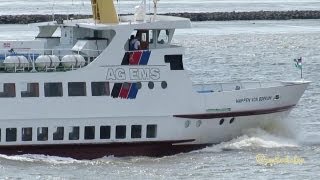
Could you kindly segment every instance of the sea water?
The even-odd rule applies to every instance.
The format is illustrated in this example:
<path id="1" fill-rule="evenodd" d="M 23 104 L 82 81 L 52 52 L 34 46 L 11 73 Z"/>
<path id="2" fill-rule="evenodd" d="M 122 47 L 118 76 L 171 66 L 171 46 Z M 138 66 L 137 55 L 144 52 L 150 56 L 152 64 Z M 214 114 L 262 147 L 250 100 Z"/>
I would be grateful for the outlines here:
<path id="1" fill-rule="evenodd" d="M 142 157 L 129 157 L 119 158 L 110 156 L 94 160 L 77 160 L 66 158 L 38 155 L 32 155 L 12 156 L 0 155 L 0 179 L 291 179 L 318 179 L 320 175 L 320 86 L 319 78 L 320 68 L 320 20 L 291 20 L 287 21 L 240 21 L 218 22 L 192 22 L 193 29 L 177 30 L 173 43 L 186 46 L 185 68 L 193 82 L 234 81 L 239 79 L 246 80 L 271 81 L 276 80 L 300 80 L 300 71 L 294 67 L 293 58 L 303 57 L 303 78 L 312 82 L 297 105 L 286 120 L 285 127 L 272 127 L 265 129 L 244 129 L 243 135 L 230 141 L 188 153 L 184 153 L 171 156 L 158 158 Z M 37 33 L 37 28 L 25 25 L 1 25 L 0 30 L 0 39 L 32 39 Z M 257 157 L 266 156 L 270 160 L 279 159 L 274 163 L 265 164 L 257 162 Z M 286 157 L 297 162 L 291 161 L 285 162 Z"/>

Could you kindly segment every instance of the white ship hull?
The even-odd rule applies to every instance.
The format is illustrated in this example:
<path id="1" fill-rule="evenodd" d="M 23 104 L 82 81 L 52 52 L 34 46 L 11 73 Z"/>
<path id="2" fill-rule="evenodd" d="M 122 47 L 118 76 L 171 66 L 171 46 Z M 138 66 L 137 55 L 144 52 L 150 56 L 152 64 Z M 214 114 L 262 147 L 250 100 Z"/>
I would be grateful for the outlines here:
<path id="1" fill-rule="evenodd" d="M 11 154 L 18 154 L 35 153 L 60 156 L 65 156 L 80 159 L 90 159 L 110 155 L 120 156 L 135 155 L 160 156 L 173 154 L 181 152 L 186 152 L 230 140 L 239 136 L 247 129 L 258 127 L 262 128 L 277 124 L 281 124 L 291 110 L 295 106 L 308 84 L 308 82 L 295 82 L 279 87 L 231 91 L 226 93 L 217 92 L 217 96 L 222 100 L 214 103 L 206 105 L 211 108 L 209 112 L 182 114 L 168 114 L 160 116 L 143 115 L 144 110 L 140 116 L 125 116 L 113 117 L 109 114 L 99 117 L 95 116 L 87 117 L 80 117 L 83 115 L 71 114 L 75 117 L 56 117 L 36 119 L 1 119 L 0 124 L 2 128 L 1 137 L 6 137 L 6 133 L 4 129 L 12 127 L 19 129 L 26 127 L 33 127 L 33 139 L 37 140 L 37 127 L 48 127 L 48 139 L 45 141 L 23 141 L 19 138 L 14 142 L 5 142 L 5 145 L 0 146 L 0 153 Z M 274 92 L 281 94 L 280 98 L 276 100 L 272 98 L 270 102 L 260 103 L 254 106 L 246 104 L 255 102 L 239 102 L 240 97 L 261 97 Z M 69 134 L 68 127 L 74 127 L 79 126 L 79 138 L 77 141 L 68 139 Z M 56 130 L 56 127 L 65 127 L 64 139 L 59 141 L 53 140 L 53 134 Z M 107 139 L 100 139 L 100 126 L 110 126 L 110 137 Z M 132 125 L 141 125 L 141 138 L 131 138 L 132 134 L 131 130 Z M 120 125 L 125 126 L 126 130 L 125 136 L 122 140 L 116 137 L 116 127 Z M 85 139 L 85 127 L 95 126 L 94 139 Z M 147 125 L 157 125 L 156 133 L 156 137 L 147 138 Z M 227 99 L 231 99 L 235 103 L 231 103 L 226 108 L 212 109 L 224 103 L 228 104 Z M 17 137 L 21 137 L 21 132 L 17 131 Z M 206 96 L 215 94 L 205 92 Z M 204 99 L 209 101 L 209 96 Z M 89 112 L 91 111 L 88 105 Z M 78 107 L 78 105 L 72 105 Z"/>
<path id="2" fill-rule="evenodd" d="M 184 48 L 171 43 L 176 28 L 191 28 L 190 19 L 161 16 L 142 16 L 150 21 L 135 21 L 132 16 L 117 17 L 112 0 L 93 0 L 94 20 L 75 20 L 38 24 L 40 31 L 35 41 L 8 41 L 0 42 L 4 49 L 0 51 L 0 73 L 0 154 L 40 154 L 71 157 L 79 159 L 91 159 L 111 155 L 117 156 L 134 155 L 159 156 L 185 152 L 229 140 L 241 135 L 242 131 L 251 128 L 268 126 L 275 123 L 281 123 L 291 109 L 295 107 L 309 83 L 304 81 L 288 82 L 242 82 L 193 85 L 183 65 Z M 140 46 L 132 43 L 140 40 Z M 138 49 L 131 49 L 137 45 Z M 54 36 L 61 33 L 60 37 Z M 134 40 L 134 35 L 139 38 Z"/>

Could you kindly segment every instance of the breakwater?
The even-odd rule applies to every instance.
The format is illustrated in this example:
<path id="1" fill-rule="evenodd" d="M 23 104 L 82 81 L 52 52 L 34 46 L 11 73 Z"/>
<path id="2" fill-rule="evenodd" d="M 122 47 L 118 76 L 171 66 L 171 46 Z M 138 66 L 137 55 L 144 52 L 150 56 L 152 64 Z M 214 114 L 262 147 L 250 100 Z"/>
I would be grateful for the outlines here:
<path id="1" fill-rule="evenodd" d="M 219 21 L 242 20 L 278 20 L 301 19 L 320 19 L 320 10 L 318 11 L 264 11 L 242 12 L 214 12 L 192 13 L 167 13 L 162 15 L 168 15 L 189 18 L 193 21 Z M 25 24 L 41 22 L 52 21 L 53 17 L 52 15 L 2 15 L 0 18 L 0 24 Z M 80 19 L 93 17 L 90 15 L 68 15 L 58 14 L 54 16 L 54 20 L 61 19 Z"/>

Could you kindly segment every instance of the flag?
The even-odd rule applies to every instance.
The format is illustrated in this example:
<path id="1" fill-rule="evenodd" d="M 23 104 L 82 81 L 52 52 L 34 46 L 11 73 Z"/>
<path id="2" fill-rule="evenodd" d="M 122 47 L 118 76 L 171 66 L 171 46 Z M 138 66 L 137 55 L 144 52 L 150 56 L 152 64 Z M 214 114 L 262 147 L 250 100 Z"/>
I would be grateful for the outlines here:
<path id="1" fill-rule="evenodd" d="M 301 57 L 297 59 L 294 59 L 295 65 L 298 69 L 302 69 L 302 58 Z"/>

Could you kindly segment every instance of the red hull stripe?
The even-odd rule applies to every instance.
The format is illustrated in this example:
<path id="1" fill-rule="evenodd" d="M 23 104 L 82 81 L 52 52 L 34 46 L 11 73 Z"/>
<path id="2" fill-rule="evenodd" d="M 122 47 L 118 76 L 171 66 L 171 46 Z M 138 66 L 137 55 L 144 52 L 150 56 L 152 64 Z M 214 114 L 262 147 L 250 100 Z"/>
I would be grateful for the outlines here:
<path id="1" fill-rule="evenodd" d="M 291 109 L 296 106 L 294 105 L 290 105 L 292 106 L 287 106 L 275 108 L 267 109 L 256 110 L 248 111 L 231 112 L 217 113 L 213 113 L 195 114 L 175 115 L 173 116 L 176 117 L 180 118 L 197 119 L 211 119 L 222 118 L 233 117 L 250 116 L 257 115 L 270 114 L 272 113 L 283 112 Z"/>
<path id="2" fill-rule="evenodd" d="M 205 144 L 175 145 L 178 143 L 182 143 L 193 142 L 195 140 L 193 139 L 188 140 L 164 141 L 139 142 L 127 143 L 96 144 L 69 144 L 61 145 L 63 144 L 51 145 L 39 145 L 7 146 L 0 146 L 0 154 L 11 155 L 34 154 L 40 154 L 54 156 L 66 157 L 70 157 L 76 159 L 94 159 L 112 155 L 117 157 L 128 156 L 143 156 L 158 157 L 176 154 L 183 152 L 188 152 L 206 147 L 212 144 Z"/>
<path id="3" fill-rule="evenodd" d="M 128 97 L 129 92 L 131 85 L 130 83 L 123 83 L 120 91 L 119 97 L 125 99 L 129 98 Z"/>
<path id="4" fill-rule="evenodd" d="M 139 65 L 139 64 L 142 54 L 143 51 L 136 51 L 132 53 L 130 58 L 129 61 L 130 65 Z"/>

